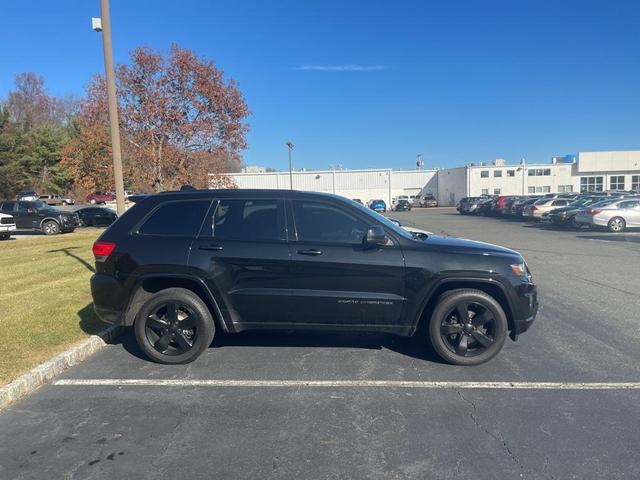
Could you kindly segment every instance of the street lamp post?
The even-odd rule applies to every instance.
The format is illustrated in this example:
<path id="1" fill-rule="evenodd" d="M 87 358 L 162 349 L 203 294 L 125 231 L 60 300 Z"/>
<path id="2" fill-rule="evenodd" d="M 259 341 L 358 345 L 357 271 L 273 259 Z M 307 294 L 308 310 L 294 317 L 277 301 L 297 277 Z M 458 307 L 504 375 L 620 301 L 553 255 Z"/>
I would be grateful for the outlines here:
<path id="1" fill-rule="evenodd" d="M 94 30 L 98 31 L 102 31 L 105 68 L 108 100 L 108 108 L 112 148 L 114 180 L 115 182 L 116 206 L 118 215 L 122 215 L 125 209 L 123 176 L 117 103 L 115 84 L 115 78 L 113 64 L 113 57 L 111 35 L 109 0 L 101 0 L 101 20 L 97 26 L 94 19 L 93 26 Z"/>
<path id="2" fill-rule="evenodd" d="M 294 147 L 294 144 L 290 141 L 286 141 L 286 145 L 288 148 L 289 173 L 290 183 L 290 190 L 293 190 L 293 186 L 292 181 L 293 178 L 292 173 L 292 151 Z"/>

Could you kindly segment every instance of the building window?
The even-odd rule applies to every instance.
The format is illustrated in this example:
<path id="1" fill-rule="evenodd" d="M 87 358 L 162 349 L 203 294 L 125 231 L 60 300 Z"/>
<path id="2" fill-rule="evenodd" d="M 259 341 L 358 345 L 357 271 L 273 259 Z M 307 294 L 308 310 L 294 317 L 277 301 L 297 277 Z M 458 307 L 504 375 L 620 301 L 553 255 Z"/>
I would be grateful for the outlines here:
<path id="1" fill-rule="evenodd" d="M 603 185 L 603 176 L 591 176 L 587 177 L 580 177 L 580 193 L 587 192 L 600 192 L 604 190 Z"/>
<path id="2" fill-rule="evenodd" d="M 528 186 L 528 193 L 530 194 L 534 194 L 535 192 L 535 188 L 534 186 L 530 186 L 529 188 Z"/>
<path id="3" fill-rule="evenodd" d="M 620 190 L 624 190 L 625 186 L 625 177 L 623 176 L 611 176 L 610 179 L 610 189 L 616 191 Z"/>
<path id="4" fill-rule="evenodd" d="M 488 189 L 481 189 L 481 195 L 488 195 Z"/>
<path id="5" fill-rule="evenodd" d="M 507 177 L 514 177 L 515 175 L 515 170 L 507 170 Z"/>
<path id="6" fill-rule="evenodd" d="M 551 174 L 551 169 L 529 169 L 528 171 L 528 175 L 531 176 L 550 176 Z"/>
<path id="7" fill-rule="evenodd" d="M 640 191 L 640 175 L 633 175 L 632 177 L 631 190 L 636 191 Z"/>
<path id="8" fill-rule="evenodd" d="M 502 177 L 502 170 L 494 170 L 493 172 L 493 176 L 496 177 Z"/>
<path id="9" fill-rule="evenodd" d="M 494 195 L 500 195 L 501 193 L 501 189 L 499 188 L 494 188 Z"/>
<path id="10" fill-rule="evenodd" d="M 487 170 L 482 170 L 481 173 L 481 178 L 488 178 L 489 176 L 489 171 Z"/>
<path id="11" fill-rule="evenodd" d="M 550 186 L 543 186 L 543 193 L 550 193 L 551 189 Z"/>
<path id="12" fill-rule="evenodd" d="M 538 186 L 536 187 L 535 188 L 536 193 L 542 193 L 542 187 Z"/>
<path id="13" fill-rule="evenodd" d="M 558 186 L 558 192 L 561 193 L 568 193 L 573 191 L 573 186 L 571 185 L 562 185 Z"/>

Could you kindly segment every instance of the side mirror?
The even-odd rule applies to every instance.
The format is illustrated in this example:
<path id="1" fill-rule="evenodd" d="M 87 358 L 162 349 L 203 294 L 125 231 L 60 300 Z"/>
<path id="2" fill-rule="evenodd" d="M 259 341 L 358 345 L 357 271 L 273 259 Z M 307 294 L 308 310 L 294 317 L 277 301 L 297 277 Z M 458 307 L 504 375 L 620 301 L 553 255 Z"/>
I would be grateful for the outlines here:
<path id="1" fill-rule="evenodd" d="M 373 226 L 368 228 L 365 240 L 368 245 L 385 246 L 387 243 L 387 237 L 384 230 L 382 226 Z"/>

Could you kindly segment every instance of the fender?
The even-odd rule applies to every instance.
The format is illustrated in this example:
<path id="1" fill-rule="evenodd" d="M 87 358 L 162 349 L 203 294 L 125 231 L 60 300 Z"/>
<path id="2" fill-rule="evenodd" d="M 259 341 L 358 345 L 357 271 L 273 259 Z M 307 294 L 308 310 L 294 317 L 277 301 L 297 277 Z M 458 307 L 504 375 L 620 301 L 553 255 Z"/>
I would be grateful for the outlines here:
<path id="1" fill-rule="evenodd" d="M 219 324 L 223 332 L 227 333 L 234 330 L 230 329 L 228 323 L 222 312 L 218 303 L 204 280 L 200 277 L 196 275 L 184 273 L 169 273 L 155 272 L 142 275 L 136 278 L 135 282 L 132 286 L 132 291 L 137 291 L 142 285 L 145 280 L 160 279 L 186 280 L 197 283 L 204 293 L 208 302 L 213 306 L 214 312 L 212 312 L 217 318 Z M 134 302 L 136 299 L 136 295 L 132 295 L 129 300 L 125 313 L 125 323 L 132 326 L 134 318 L 131 318 L 133 314 L 131 310 L 134 306 Z"/>
<path id="2" fill-rule="evenodd" d="M 425 295 L 421 302 L 416 315 L 413 327 L 415 331 L 422 316 L 427 306 L 434 298 L 434 294 L 444 285 L 456 283 L 482 283 L 499 288 L 507 302 L 507 311 L 505 311 L 509 320 L 513 315 L 513 305 L 507 289 L 502 282 L 495 277 L 444 277 L 435 282 L 434 284 Z"/>

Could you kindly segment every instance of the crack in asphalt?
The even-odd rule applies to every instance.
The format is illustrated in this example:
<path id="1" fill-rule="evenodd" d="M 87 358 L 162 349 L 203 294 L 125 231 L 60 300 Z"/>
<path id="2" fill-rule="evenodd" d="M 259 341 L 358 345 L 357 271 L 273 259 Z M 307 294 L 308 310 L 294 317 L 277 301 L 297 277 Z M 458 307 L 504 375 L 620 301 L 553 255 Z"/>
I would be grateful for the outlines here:
<path id="1" fill-rule="evenodd" d="M 489 436 L 494 440 L 502 445 L 504 450 L 521 471 L 525 471 L 524 467 L 517 456 L 509 446 L 504 438 L 501 434 L 495 434 L 480 424 L 476 416 L 477 410 L 475 403 L 464 396 L 459 389 L 455 389 L 456 392 L 460 399 L 472 407 L 472 410 L 469 415 L 473 422 L 475 427 Z"/>

